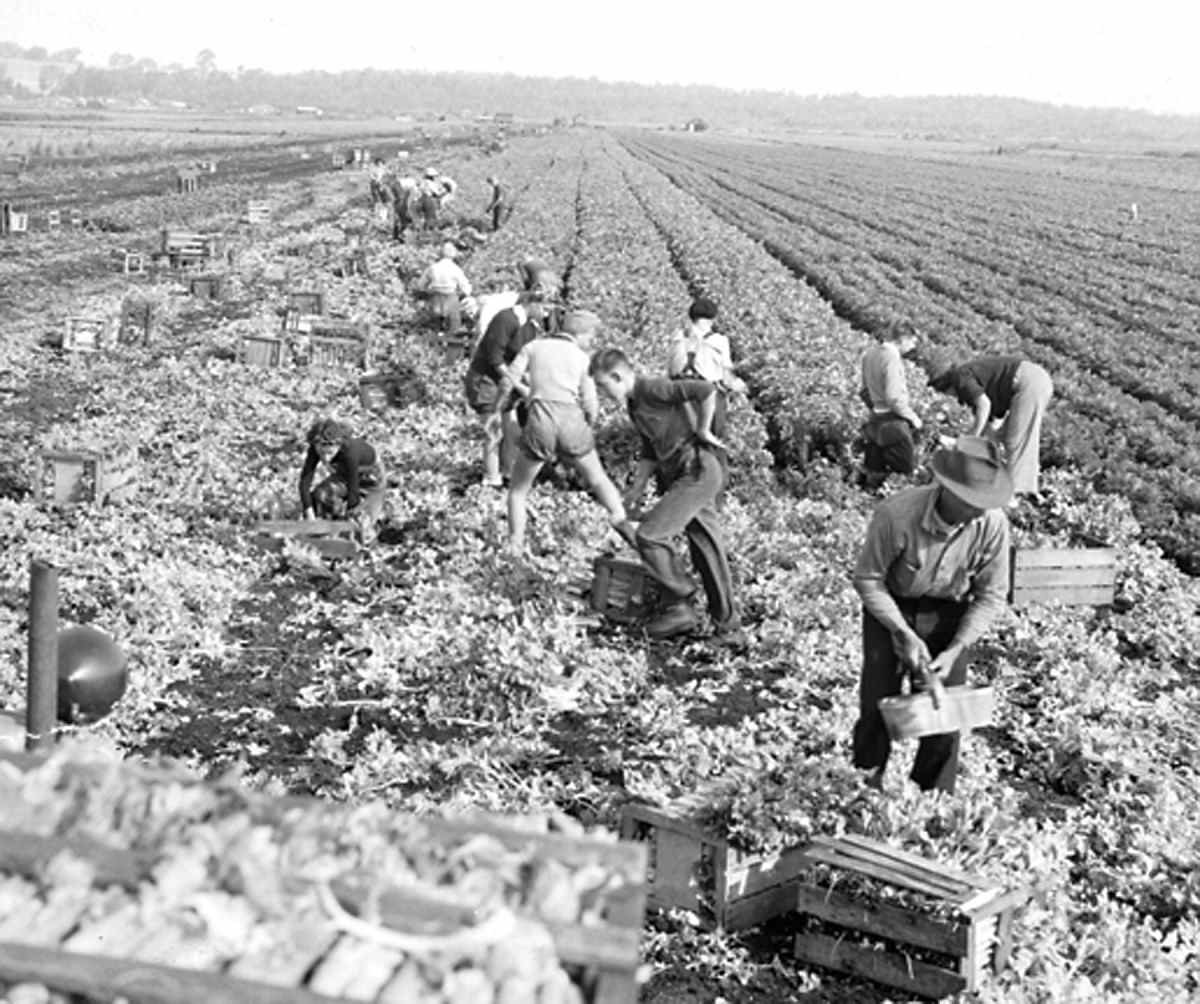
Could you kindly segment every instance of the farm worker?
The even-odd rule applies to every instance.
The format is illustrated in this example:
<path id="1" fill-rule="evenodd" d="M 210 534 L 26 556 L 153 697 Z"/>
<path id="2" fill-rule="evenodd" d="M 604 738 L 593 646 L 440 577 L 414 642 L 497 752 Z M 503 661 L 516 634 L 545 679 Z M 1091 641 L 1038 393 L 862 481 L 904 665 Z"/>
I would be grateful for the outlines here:
<path id="1" fill-rule="evenodd" d="M 487 184 L 491 186 L 492 192 L 490 201 L 484 212 L 491 216 L 492 230 L 499 231 L 502 222 L 505 205 L 503 189 L 497 177 L 489 176 L 486 180 Z"/>
<path id="2" fill-rule="evenodd" d="M 634 530 L 627 518 L 621 495 L 600 462 L 591 428 L 599 409 L 595 383 L 589 372 L 589 350 L 600 323 L 599 317 L 588 310 L 575 310 L 566 315 L 561 332 L 530 342 L 520 351 L 508 370 L 514 388 L 525 401 L 528 411 L 512 473 L 508 495 L 509 549 L 516 557 L 524 553 L 528 495 L 543 465 L 561 460 L 569 462 L 608 513 L 612 527 L 634 544 Z"/>
<path id="3" fill-rule="evenodd" d="M 919 341 L 917 332 L 908 321 L 893 321 L 877 334 L 877 343 L 866 350 L 861 359 L 861 398 L 871 412 L 864 427 L 866 482 L 873 487 L 885 480 L 889 471 L 911 476 L 916 466 L 916 449 L 914 436 L 922 427 L 922 421 L 910 404 L 903 358 L 914 351 Z"/>
<path id="4" fill-rule="evenodd" d="M 387 169 L 382 159 L 375 158 L 370 169 L 369 178 L 370 195 L 373 208 L 389 202 L 389 192 L 386 184 L 387 178 Z"/>
<path id="5" fill-rule="evenodd" d="M 437 178 L 438 190 L 437 195 L 439 203 L 439 209 L 444 209 L 452 203 L 457 195 L 458 185 L 456 181 L 447 175 L 439 173 Z"/>
<path id="6" fill-rule="evenodd" d="M 731 574 L 716 502 L 727 481 L 726 445 L 712 432 L 718 392 L 709 381 L 637 375 L 627 356 L 620 349 L 606 349 L 594 356 L 590 370 L 601 393 L 625 408 L 641 440 L 642 456 L 624 501 L 629 511 L 638 509 L 651 477 L 657 472 L 664 493 L 637 528 L 636 545 L 644 566 L 661 587 L 665 607 L 645 626 L 652 638 L 668 638 L 693 631 L 699 622 L 692 601 L 696 588 L 672 542 L 680 532 L 686 535 L 692 562 L 703 585 L 716 644 L 738 648 L 746 643 L 733 602 Z"/>
<path id="7" fill-rule="evenodd" d="M 402 240 L 405 232 L 413 223 L 413 207 L 417 197 L 417 182 L 412 177 L 395 177 L 391 185 L 393 212 L 393 223 L 392 236 L 394 240 Z"/>
<path id="8" fill-rule="evenodd" d="M 418 204 L 418 214 L 424 228 L 430 229 L 436 227 L 438 222 L 442 189 L 438 181 L 438 171 L 432 167 L 425 169 L 424 175 L 418 186 L 419 197 Z"/>
<path id="9" fill-rule="evenodd" d="M 713 424 L 713 428 L 718 436 L 723 434 L 727 408 L 726 397 L 729 392 L 744 392 L 745 385 L 734 372 L 729 339 L 713 330 L 719 307 L 711 300 L 702 297 L 694 300 L 688 311 L 688 325 L 673 337 L 668 353 L 667 375 L 675 379 L 700 379 L 709 381 L 718 387 L 718 396 Z"/>
<path id="10" fill-rule="evenodd" d="M 363 439 L 354 437 L 348 426 L 331 418 L 323 418 L 314 423 L 307 432 L 308 448 L 300 475 L 299 488 L 301 507 L 304 518 L 351 519 L 358 523 L 363 542 L 368 543 L 374 538 L 374 525 L 382 514 L 386 481 L 382 465 L 375 449 Z M 312 484 L 317 467 L 324 462 L 330 474 L 313 489 Z"/>
<path id="11" fill-rule="evenodd" d="M 485 294 L 479 297 L 477 318 L 477 335 L 480 339 L 488 328 L 492 320 L 499 312 L 514 306 L 519 302 L 522 295 L 516 291 L 507 289 L 496 292 Z"/>
<path id="12" fill-rule="evenodd" d="M 538 294 L 546 305 L 544 324 L 548 332 L 553 333 L 560 329 L 563 313 L 560 303 L 562 281 L 557 273 L 547 264 L 539 259 L 529 258 L 518 264 L 518 272 L 523 289 Z"/>
<path id="13" fill-rule="evenodd" d="M 869 783 L 880 787 L 892 745 L 877 704 L 881 698 L 899 695 L 904 675 L 911 675 L 914 687 L 932 685 L 936 698 L 942 686 L 964 684 L 970 648 L 1005 608 L 1009 582 L 1009 523 L 1002 510 L 1012 496 L 1012 481 L 996 444 L 984 438 L 962 436 L 953 449 L 939 449 L 930 460 L 934 484 L 904 489 L 881 502 L 872 516 L 852 579 L 863 604 L 863 647 L 859 717 L 853 732 L 853 765 L 872 772 Z M 910 776 L 922 790 L 954 791 L 960 735 L 956 732 L 921 738 Z"/>
<path id="14" fill-rule="evenodd" d="M 500 310 L 494 314 L 474 350 L 464 380 L 464 390 L 468 405 L 484 420 L 483 485 L 499 488 L 510 473 L 520 432 L 519 414 L 525 413 L 519 397 L 513 389 L 515 381 L 509 367 L 524 347 L 544 332 L 542 304 L 533 293 L 523 293 L 514 305 Z"/>
<path id="15" fill-rule="evenodd" d="M 429 266 L 418 281 L 418 288 L 428 296 L 427 308 L 431 317 L 448 334 L 456 334 L 461 328 L 461 298 L 471 295 L 471 284 L 457 263 L 458 250 L 454 243 L 447 241 L 442 245 L 440 258 Z"/>
<path id="16" fill-rule="evenodd" d="M 984 356 L 962 364 L 945 366 L 930 382 L 936 391 L 954 394 L 962 404 L 973 410 L 973 418 L 968 435 L 981 436 L 991 428 L 1005 447 L 1006 460 L 1016 494 L 1036 494 L 1039 487 L 1040 464 L 1039 459 L 1041 424 L 1053 392 L 1053 383 L 1048 373 L 1041 366 L 1016 356 Z"/>

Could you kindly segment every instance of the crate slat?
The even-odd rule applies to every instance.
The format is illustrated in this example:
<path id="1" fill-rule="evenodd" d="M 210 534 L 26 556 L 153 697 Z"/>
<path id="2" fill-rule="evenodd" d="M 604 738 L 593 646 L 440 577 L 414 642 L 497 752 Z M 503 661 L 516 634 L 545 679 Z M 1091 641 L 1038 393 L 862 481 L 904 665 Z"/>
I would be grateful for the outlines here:
<path id="1" fill-rule="evenodd" d="M 905 862 L 915 867 L 931 871 L 944 878 L 958 883 L 966 889 L 979 890 L 992 889 L 993 885 L 981 877 L 937 863 L 933 863 L 912 852 L 856 835 L 848 834 L 838 838 L 838 844 L 843 848 L 856 848 L 900 862 Z"/>
<path id="2" fill-rule="evenodd" d="M 868 903 L 837 891 L 807 884 L 796 886 L 796 909 L 825 921 L 893 940 L 909 943 L 948 955 L 961 956 L 967 954 L 969 926 L 959 923 L 938 921 L 915 912 L 883 903 Z"/>
<path id="3" fill-rule="evenodd" d="M 837 867 L 850 869 L 885 882 L 896 884 L 913 891 L 940 898 L 960 895 L 962 891 L 960 887 L 900 873 L 896 868 L 886 864 L 859 859 L 844 854 L 832 848 L 814 846 L 809 848 L 809 857 L 814 861 Z"/>
<path id="4" fill-rule="evenodd" d="M 1014 557 L 1014 567 L 1022 570 L 1044 568 L 1110 568 L 1115 565 L 1116 553 L 1113 548 L 1017 548 Z"/>
<path id="5" fill-rule="evenodd" d="M 794 945 L 796 958 L 806 963 L 876 982 L 908 992 L 940 999 L 965 990 L 966 982 L 960 974 L 895 953 L 866 948 L 851 942 L 816 933 L 797 934 Z"/>
<path id="6" fill-rule="evenodd" d="M 1010 590 L 1010 601 L 1014 607 L 1056 602 L 1068 606 L 1110 606 L 1115 598 L 1116 564 L 1116 549 L 1103 547 L 1083 548 L 1014 548 L 1012 555 L 1012 580 Z"/>

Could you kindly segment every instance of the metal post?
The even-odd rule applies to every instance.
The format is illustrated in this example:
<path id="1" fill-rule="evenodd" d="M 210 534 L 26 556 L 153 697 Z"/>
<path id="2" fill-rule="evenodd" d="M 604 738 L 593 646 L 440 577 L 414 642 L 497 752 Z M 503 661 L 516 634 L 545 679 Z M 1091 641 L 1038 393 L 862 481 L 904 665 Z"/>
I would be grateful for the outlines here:
<path id="1" fill-rule="evenodd" d="M 48 744 L 52 739 L 57 717 L 57 685 L 58 570 L 45 561 L 33 560 L 31 564 L 27 687 L 26 750 L 31 751 Z"/>

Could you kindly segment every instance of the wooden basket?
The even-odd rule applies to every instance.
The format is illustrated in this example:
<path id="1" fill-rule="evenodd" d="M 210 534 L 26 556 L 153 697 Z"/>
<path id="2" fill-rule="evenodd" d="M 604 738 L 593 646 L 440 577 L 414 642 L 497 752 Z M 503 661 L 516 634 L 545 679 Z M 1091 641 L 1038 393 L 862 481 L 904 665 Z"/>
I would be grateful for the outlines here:
<path id="1" fill-rule="evenodd" d="M 658 586 L 640 561 L 602 555 L 595 559 L 593 565 L 593 577 L 589 597 L 591 607 L 609 619 L 621 623 L 631 623 L 647 616 L 658 598 Z"/>
<path id="2" fill-rule="evenodd" d="M 939 707 L 935 708 L 931 694 L 927 691 L 879 699 L 878 706 L 888 732 L 893 741 L 968 730 L 990 723 L 995 709 L 995 695 L 992 687 L 964 685 L 943 688 L 943 697 Z"/>
<path id="3" fill-rule="evenodd" d="M 1113 604 L 1116 578 L 1116 551 L 1111 548 L 1015 548 L 1012 554 L 1012 579 L 1010 599 L 1014 608 L 1040 603 L 1057 603 L 1067 606 L 1105 606 Z"/>
<path id="4" fill-rule="evenodd" d="M 137 451 L 131 448 L 123 451 L 105 452 L 86 450 L 46 450 L 39 455 L 33 487 L 35 501 L 39 503 L 45 501 L 62 506 L 81 503 L 102 503 L 108 500 L 119 501 L 125 499 L 135 491 L 138 465 Z"/>
<path id="5" fill-rule="evenodd" d="M 830 887 L 799 883 L 795 909 L 836 928 L 836 934 L 810 930 L 795 936 L 794 957 L 804 962 L 935 999 L 979 989 L 989 971 L 999 972 L 1006 966 L 1011 949 L 1011 932 L 1015 911 L 1028 899 L 1029 891 L 1022 887 L 1010 889 L 982 877 L 960 872 L 924 858 L 866 838 L 849 836 L 834 840 L 818 838 L 806 849 L 810 858 L 836 871 Z M 920 895 L 936 906 L 944 920 L 923 911 L 849 895 L 837 889 L 838 873 L 858 874 Z M 914 950 L 936 953 L 949 960 L 939 965 L 913 958 Z M 878 947 L 880 938 L 889 946 Z"/>

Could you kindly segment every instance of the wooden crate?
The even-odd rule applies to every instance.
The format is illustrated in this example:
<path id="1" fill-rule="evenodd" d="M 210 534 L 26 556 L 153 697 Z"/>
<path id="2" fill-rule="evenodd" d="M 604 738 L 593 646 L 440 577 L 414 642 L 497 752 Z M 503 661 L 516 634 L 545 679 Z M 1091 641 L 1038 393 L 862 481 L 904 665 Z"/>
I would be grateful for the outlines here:
<path id="1" fill-rule="evenodd" d="M 58 230 L 62 225 L 61 211 L 57 209 L 47 210 L 46 217 L 46 225 L 48 230 Z"/>
<path id="2" fill-rule="evenodd" d="M 122 305 L 118 331 L 118 341 L 122 344 L 135 344 L 148 345 L 152 339 L 154 309 L 151 300 L 127 299 Z"/>
<path id="3" fill-rule="evenodd" d="M 707 788 L 676 800 L 663 807 L 629 804 L 622 808 L 620 834 L 623 840 L 645 840 L 649 845 L 648 905 L 661 909 L 683 909 L 697 914 L 705 927 L 733 931 L 746 929 L 795 909 L 797 879 L 811 864 L 801 846 L 771 854 L 749 854 L 729 845 L 726 839 L 697 821 L 696 815 L 708 799 Z"/>
<path id="4" fill-rule="evenodd" d="M 640 561 L 601 554 L 593 561 L 593 576 L 588 600 L 592 608 L 610 620 L 620 623 L 631 623 L 646 617 L 652 609 L 658 598 L 658 586 Z"/>
<path id="5" fill-rule="evenodd" d="M 67 319 L 62 341 L 63 350 L 69 352 L 94 353 L 101 349 L 107 333 L 108 323 L 104 318 L 78 316 L 74 316 Z"/>
<path id="6" fill-rule="evenodd" d="M 245 222 L 253 226 L 270 224 L 272 212 L 270 204 L 266 202 L 249 202 L 247 208 Z"/>
<path id="7" fill-rule="evenodd" d="M 303 290 L 291 290 L 288 294 L 286 307 L 288 312 L 293 312 L 303 315 L 323 315 L 325 310 L 324 294 L 319 291 Z"/>
<path id="8" fill-rule="evenodd" d="M 84 222 L 84 218 L 81 210 L 74 208 L 69 211 L 69 223 L 72 228 L 79 229 L 83 227 Z"/>
<path id="9" fill-rule="evenodd" d="M 199 184 L 199 176 L 200 172 L 194 168 L 185 168 L 177 171 L 176 178 L 176 191 L 181 194 L 187 194 L 194 193 L 198 190 Z"/>
<path id="10" fill-rule="evenodd" d="M 1009 889 L 981 877 L 961 872 L 867 838 L 849 836 L 834 840 L 817 838 L 806 852 L 813 861 L 829 866 L 835 874 L 831 888 L 802 882 L 797 889 L 796 909 L 802 914 L 836 927 L 838 934 L 810 930 L 796 935 L 794 953 L 800 961 L 936 999 L 979 989 L 989 971 L 1002 971 L 1010 956 L 1013 916 L 1030 894 L 1026 888 Z M 918 910 L 852 896 L 836 889 L 838 879 L 848 873 L 865 876 L 920 895 L 938 909 L 939 918 Z M 935 953 L 949 961 L 940 964 L 914 958 L 914 952 Z M 855 940 L 856 933 L 875 943 L 884 938 L 892 947 L 873 947 Z"/>
<path id="11" fill-rule="evenodd" d="M 162 230 L 162 252 L 171 268 L 191 266 L 216 256 L 218 251 L 218 241 L 216 237 L 193 231 L 173 229 Z"/>
<path id="12" fill-rule="evenodd" d="M 366 364 L 366 347 L 363 341 L 351 338 L 321 336 L 313 334 L 309 336 L 308 364 L 313 367 L 360 367 Z"/>
<path id="13" fill-rule="evenodd" d="M 103 452 L 87 450 L 46 450 L 39 455 L 33 484 L 35 501 L 64 506 L 79 503 L 102 503 L 108 500 L 123 501 L 135 492 L 138 469 L 137 452 L 133 448 L 121 451 Z"/>
<path id="14" fill-rule="evenodd" d="M 1116 553 L 1113 548 L 1014 548 L 1011 561 L 1012 577 L 1010 600 L 1014 607 L 1056 602 L 1068 606 L 1105 606 L 1113 604 L 1116 578 Z"/>
<path id="15" fill-rule="evenodd" d="M 257 525 L 255 543 L 272 550 L 281 550 L 286 540 L 294 540 L 312 548 L 324 557 L 348 557 L 358 552 L 358 546 L 354 538 L 356 526 L 352 521 L 314 520 L 278 520 L 261 522 Z"/>
<path id="16" fill-rule="evenodd" d="M 274 368 L 281 367 L 284 363 L 284 343 L 282 339 L 270 336 L 247 335 L 242 337 L 239 350 L 238 360 L 243 364 L 268 368 Z"/>
<path id="17" fill-rule="evenodd" d="M 364 409 L 378 413 L 385 411 L 390 402 L 390 385 L 393 378 L 387 375 L 376 374 L 361 377 L 359 381 L 359 400 Z"/>
<path id="18" fill-rule="evenodd" d="M 0 216 L 0 229 L 4 234 L 28 233 L 29 217 L 27 212 L 19 212 L 6 204 L 3 212 Z"/>
<path id="19" fill-rule="evenodd" d="M 188 288 L 189 294 L 198 299 L 215 302 L 224 299 L 224 278 L 220 276 L 210 275 L 192 277 L 188 281 Z"/>
<path id="20" fill-rule="evenodd" d="M 335 273 L 344 278 L 355 276 L 365 276 L 369 275 L 365 251 L 360 250 L 345 253 L 342 257 L 339 264 L 335 266 Z"/>
<path id="21" fill-rule="evenodd" d="M 144 274 L 147 266 L 146 256 L 139 251 L 118 250 L 116 254 L 124 274 Z"/>
<path id="22" fill-rule="evenodd" d="M 91 865 L 92 888 L 53 898 L 36 892 L 32 902 L 16 904 L 24 922 L 9 925 L 0 942 L 0 983 L 39 982 L 54 990 L 104 998 L 124 997 L 153 1004 L 333 1004 L 337 1002 L 410 1000 L 391 984 L 405 957 L 397 951 L 337 930 L 323 911 L 259 921 L 270 928 L 274 943 L 268 951 L 246 945 L 232 959 L 208 946 L 203 936 L 141 923 L 135 897 L 151 876 L 153 862 L 128 849 L 85 836 L 39 836 L 0 828 L 0 879 L 7 873 L 38 883 L 54 856 L 67 853 Z M 431 845 L 462 846 L 475 839 L 539 860 L 576 868 L 596 864 L 623 878 L 624 883 L 606 893 L 603 918 L 588 924 L 546 924 L 560 964 L 571 974 L 585 1004 L 635 1004 L 645 890 L 637 878 L 645 872 L 645 850 L 636 845 L 533 831 L 518 820 L 476 816 L 421 820 Z M 394 895 L 386 886 L 373 903 L 382 925 L 406 932 L 427 919 L 420 898 L 409 894 Z M 318 812 L 316 800 L 292 796 L 277 800 L 253 795 L 246 807 L 257 825 L 286 826 L 299 813 Z M 360 915 L 371 901 L 370 885 L 339 880 L 333 883 L 338 898 Z M 197 783 L 176 771 L 128 767 L 145 780 L 157 776 L 172 787 Z M 333 990 L 323 971 L 331 968 L 360 975 L 353 990 Z M 37 761 L 22 754 L 3 758 L 23 770 Z M 107 914 L 93 890 L 108 890 Z M 444 900 L 431 904 L 444 911 Z"/>

